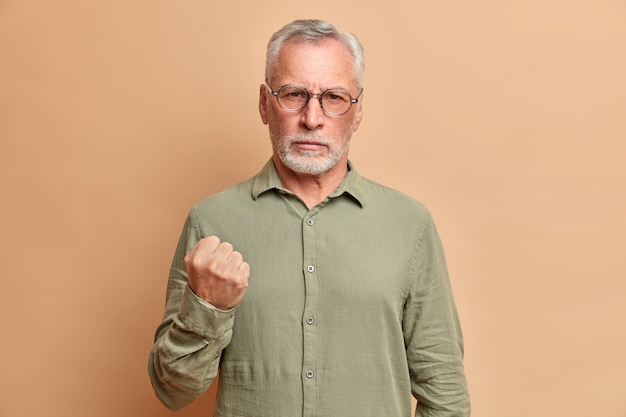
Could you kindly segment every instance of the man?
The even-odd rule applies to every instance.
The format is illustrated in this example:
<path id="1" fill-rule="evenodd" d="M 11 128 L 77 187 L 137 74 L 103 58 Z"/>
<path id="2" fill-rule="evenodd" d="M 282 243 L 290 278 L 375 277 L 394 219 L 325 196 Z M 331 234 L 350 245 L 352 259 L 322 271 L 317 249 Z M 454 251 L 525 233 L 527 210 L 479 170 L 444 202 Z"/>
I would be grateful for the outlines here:
<path id="1" fill-rule="evenodd" d="M 362 120 L 363 49 L 354 35 L 338 33 L 330 23 L 313 20 L 299 20 L 285 26 L 272 37 L 267 49 L 266 82 L 260 86 L 259 111 L 263 123 L 268 125 L 274 155 L 257 176 L 208 198 L 191 208 L 171 267 L 164 320 L 158 328 L 149 361 L 149 372 L 156 394 L 169 409 L 180 409 L 205 391 L 220 371 L 216 417 L 364 417 L 410 417 L 412 393 L 418 401 L 417 416 L 469 416 L 469 402 L 462 361 L 462 338 L 440 241 L 428 211 L 413 199 L 361 177 L 347 159 L 350 139 Z"/>

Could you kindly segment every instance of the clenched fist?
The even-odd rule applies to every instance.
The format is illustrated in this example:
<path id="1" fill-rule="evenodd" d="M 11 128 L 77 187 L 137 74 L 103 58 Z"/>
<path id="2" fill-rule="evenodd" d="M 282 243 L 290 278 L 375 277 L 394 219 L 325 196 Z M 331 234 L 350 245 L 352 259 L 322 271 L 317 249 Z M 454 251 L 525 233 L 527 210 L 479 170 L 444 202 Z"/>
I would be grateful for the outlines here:
<path id="1" fill-rule="evenodd" d="M 221 310 L 227 310 L 236 306 L 243 298 L 247 289 L 250 270 L 249 266 L 243 259 L 241 253 L 235 251 L 230 243 L 222 242 L 214 235 L 200 240 L 190 252 L 184 258 L 185 266 L 188 276 L 188 281 L 191 288 L 196 295 Z"/>

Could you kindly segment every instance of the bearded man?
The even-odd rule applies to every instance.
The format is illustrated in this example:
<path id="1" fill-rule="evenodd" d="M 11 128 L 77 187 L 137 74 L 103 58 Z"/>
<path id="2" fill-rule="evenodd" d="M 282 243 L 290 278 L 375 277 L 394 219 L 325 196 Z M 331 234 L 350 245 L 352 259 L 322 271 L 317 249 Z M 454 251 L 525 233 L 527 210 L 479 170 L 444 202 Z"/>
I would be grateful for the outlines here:
<path id="1" fill-rule="evenodd" d="M 274 34 L 268 44 L 264 84 L 260 85 L 259 110 L 262 122 L 268 126 L 273 151 L 271 159 L 256 176 L 201 201 L 191 209 L 172 262 L 163 321 L 157 329 L 149 360 L 149 372 L 156 395 L 170 409 L 180 409 L 203 393 L 220 372 L 215 417 L 411 417 L 411 395 L 417 399 L 417 416 L 442 417 L 469 416 L 470 406 L 464 369 L 462 336 L 440 240 L 428 209 L 412 198 L 360 176 L 348 158 L 349 141 L 363 119 L 363 49 L 355 35 L 338 32 L 332 24 L 317 20 L 296 20 Z"/>

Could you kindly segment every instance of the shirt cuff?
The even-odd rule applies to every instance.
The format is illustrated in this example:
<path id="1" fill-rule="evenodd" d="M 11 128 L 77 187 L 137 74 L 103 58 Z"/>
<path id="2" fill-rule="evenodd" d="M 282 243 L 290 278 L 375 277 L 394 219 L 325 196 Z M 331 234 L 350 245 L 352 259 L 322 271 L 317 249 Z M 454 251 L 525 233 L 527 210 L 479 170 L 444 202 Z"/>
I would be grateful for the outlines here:
<path id="1" fill-rule="evenodd" d="M 226 311 L 217 308 L 194 294 L 188 284 L 184 292 L 179 312 L 179 318 L 183 328 L 194 333 L 196 333 L 208 340 L 214 340 L 222 337 L 234 327 L 235 307 Z"/>

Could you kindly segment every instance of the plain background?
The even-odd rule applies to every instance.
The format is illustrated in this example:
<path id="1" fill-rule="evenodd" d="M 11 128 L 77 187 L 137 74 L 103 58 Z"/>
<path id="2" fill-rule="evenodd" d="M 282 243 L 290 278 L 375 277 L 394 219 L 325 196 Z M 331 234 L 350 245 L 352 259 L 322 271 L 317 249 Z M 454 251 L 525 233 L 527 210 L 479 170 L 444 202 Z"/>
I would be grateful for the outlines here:
<path id="1" fill-rule="evenodd" d="M 256 110 L 266 42 L 272 32 L 295 18 L 323 18 L 359 35 L 367 57 L 363 122 L 352 143 L 351 157 L 360 173 L 413 196 L 431 208 L 442 235 L 466 340 L 466 366 L 475 417 L 626 416 L 626 262 L 624 239 L 626 235 L 626 4 L 622 1 L 543 0 L 403 1 L 244 2 L 124 0 L 0 1 L 0 182 L 2 193 L 0 236 L 2 267 L 0 294 L 0 417 L 170 416 L 153 395 L 145 368 L 154 331 L 161 317 L 169 263 L 187 211 L 198 199 L 253 175 L 270 156 L 269 138 Z M 214 389 L 177 416 L 209 416 Z"/>

